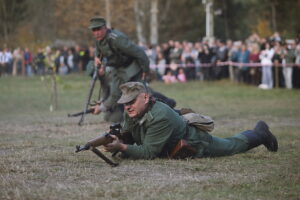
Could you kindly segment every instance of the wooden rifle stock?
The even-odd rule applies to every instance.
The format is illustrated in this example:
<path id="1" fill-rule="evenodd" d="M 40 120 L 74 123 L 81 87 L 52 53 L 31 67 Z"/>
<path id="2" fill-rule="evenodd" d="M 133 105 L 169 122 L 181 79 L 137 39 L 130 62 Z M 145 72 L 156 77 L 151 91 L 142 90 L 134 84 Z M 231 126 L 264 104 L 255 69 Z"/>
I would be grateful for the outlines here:
<path id="1" fill-rule="evenodd" d="M 77 144 L 75 153 L 86 150 L 90 150 L 95 153 L 95 154 L 113 167 L 117 166 L 119 164 L 114 162 L 108 158 L 99 150 L 96 147 L 103 145 L 105 145 L 111 143 L 113 140 L 111 136 L 112 135 L 120 136 L 121 125 L 117 123 L 110 126 L 110 131 L 107 133 L 102 134 L 94 139 L 93 139 L 88 142 L 84 146 L 80 146 L 78 145 Z"/>

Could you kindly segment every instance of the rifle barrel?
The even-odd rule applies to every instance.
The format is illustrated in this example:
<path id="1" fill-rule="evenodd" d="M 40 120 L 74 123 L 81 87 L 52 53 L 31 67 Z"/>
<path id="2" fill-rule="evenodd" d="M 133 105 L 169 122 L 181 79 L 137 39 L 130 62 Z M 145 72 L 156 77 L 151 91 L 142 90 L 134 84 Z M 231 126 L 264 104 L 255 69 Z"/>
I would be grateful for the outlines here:
<path id="1" fill-rule="evenodd" d="M 68 114 L 68 117 L 77 117 L 83 115 L 84 113 L 84 111 L 83 111 L 81 112 L 80 112 L 72 114 Z M 89 109 L 85 112 L 85 114 L 87 114 L 91 113 L 95 110 L 93 108 Z"/>

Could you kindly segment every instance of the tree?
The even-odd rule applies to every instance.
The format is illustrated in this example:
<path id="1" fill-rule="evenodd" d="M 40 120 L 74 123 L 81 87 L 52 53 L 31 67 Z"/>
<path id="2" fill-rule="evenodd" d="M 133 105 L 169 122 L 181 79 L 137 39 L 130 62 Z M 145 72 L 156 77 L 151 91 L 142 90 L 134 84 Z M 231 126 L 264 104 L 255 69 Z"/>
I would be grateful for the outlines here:
<path id="1" fill-rule="evenodd" d="M 150 31 L 151 29 L 150 37 L 150 41 L 151 45 L 157 45 L 158 43 L 158 0 L 151 0 L 151 16 Z"/>
<path id="2" fill-rule="evenodd" d="M 144 34 L 143 27 L 142 18 L 145 14 L 144 13 L 140 8 L 141 1 L 139 0 L 135 0 L 134 5 L 135 20 L 136 26 L 136 30 L 138 41 L 139 43 L 143 43 L 145 44 L 147 42 L 145 37 Z"/>
<path id="3" fill-rule="evenodd" d="M 13 35 L 17 29 L 16 27 L 21 23 L 28 14 L 28 1 L 24 0 L 0 0 L 0 25 L 1 23 L 0 30 L 0 34 L 1 38 L 4 38 L 4 43 L 9 43 L 10 38 L 11 40 L 11 35 Z"/>

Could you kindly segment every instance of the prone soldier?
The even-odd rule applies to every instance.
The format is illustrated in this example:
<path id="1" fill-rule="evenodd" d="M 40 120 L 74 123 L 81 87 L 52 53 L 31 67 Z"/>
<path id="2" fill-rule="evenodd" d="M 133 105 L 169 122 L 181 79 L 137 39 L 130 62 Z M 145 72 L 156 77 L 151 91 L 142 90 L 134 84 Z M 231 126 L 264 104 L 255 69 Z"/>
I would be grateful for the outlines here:
<path id="1" fill-rule="evenodd" d="M 122 95 L 118 102 L 124 105 L 125 113 L 122 132 L 129 132 L 135 144 L 134 145 L 124 143 L 116 136 L 112 136 L 113 141 L 105 146 L 105 149 L 110 152 L 122 151 L 124 155 L 134 159 L 152 159 L 158 157 L 177 157 L 174 151 L 178 147 L 185 147 L 188 153 L 184 156 L 195 157 L 210 157 L 231 155 L 244 152 L 263 144 L 270 152 L 276 152 L 278 148 L 277 138 L 271 132 L 267 124 L 260 120 L 256 125 L 253 130 L 248 130 L 227 138 L 221 138 L 213 136 L 203 129 L 198 128 L 189 123 L 175 111 L 163 103 L 153 100 L 144 85 L 138 82 L 129 82 L 121 85 Z M 183 157 L 179 155 L 178 157 Z"/>

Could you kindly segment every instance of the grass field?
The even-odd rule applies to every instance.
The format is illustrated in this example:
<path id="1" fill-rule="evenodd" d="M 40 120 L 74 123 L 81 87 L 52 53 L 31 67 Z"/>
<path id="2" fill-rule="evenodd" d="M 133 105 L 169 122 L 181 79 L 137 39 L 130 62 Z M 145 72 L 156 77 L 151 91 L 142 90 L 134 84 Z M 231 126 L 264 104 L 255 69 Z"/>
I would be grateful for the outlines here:
<path id="1" fill-rule="evenodd" d="M 157 159 L 148 161 L 118 160 L 121 165 L 113 169 L 89 151 L 74 154 L 75 145 L 82 144 L 108 129 L 109 124 L 102 121 L 102 116 L 87 116 L 85 126 L 77 126 L 78 118 L 67 118 L 67 114 L 82 111 L 89 84 L 88 77 L 76 75 L 60 77 L 58 86 L 59 98 L 59 109 L 54 112 L 49 112 L 50 95 L 51 91 L 47 79 L 43 81 L 38 77 L 30 78 L 19 77 L 15 78 L 7 77 L 0 77 L 0 199 L 123 199 L 168 199 L 172 200 L 193 199 L 215 200 L 242 199 L 264 200 L 269 199 L 295 200 L 300 198 L 300 90 L 293 90 L 277 89 L 265 91 L 253 86 L 239 85 L 227 81 L 209 82 L 192 82 L 184 84 L 165 85 L 157 82 L 151 83 L 151 87 L 177 100 L 177 108 L 190 107 L 200 113 L 211 116 L 215 120 L 216 128 L 211 134 L 222 137 L 230 136 L 246 129 L 252 129 L 258 120 L 264 120 L 268 122 L 273 133 L 277 136 L 279 143 L 279 152 L 271 153 L 261 146 L 246 153 L 228 157 L 182 160 Z"/>

